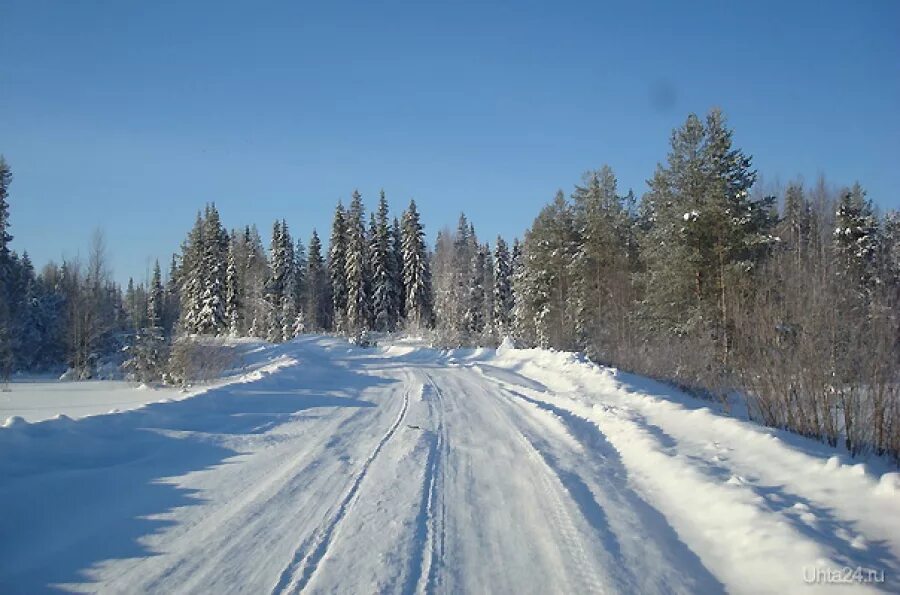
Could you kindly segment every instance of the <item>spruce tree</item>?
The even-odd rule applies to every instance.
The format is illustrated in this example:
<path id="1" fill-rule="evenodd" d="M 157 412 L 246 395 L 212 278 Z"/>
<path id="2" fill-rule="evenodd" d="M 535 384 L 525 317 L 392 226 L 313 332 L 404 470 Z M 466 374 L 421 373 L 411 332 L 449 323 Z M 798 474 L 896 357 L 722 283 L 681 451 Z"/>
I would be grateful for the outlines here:
<path id="1" fill-rule="evenodd" d="M 196 326 L 197 332 L 201 334 L 214 335 L 222 334 L 227 328 L 225 313 L 225 300 L 228 241 L 228 235 L 222 224 L 216 207 L 212 203 L 207 206 L 202 228 L 201 254 L 200 259 L 202 286 L 199 297 L 199 308 Z"/>
<path id="2" fill-rule="evenodd" d="M 483 284 L 485 276 L 486 261 L 484 251 L 476 250 L 472 256 L 472 260 L 469 266 L 468 294 L 465 300 L 465 310 L 463 318 L 465 322 L 467 342 L 473 342 L 477 344 L 485 329 L 485 288 Z"/>
<path id="3" fill-rule="evenodd" d="M 575 347 L 575 307 L 570 297 L 574 282 L 571 264 L 577 251 L 577 235 L 571 209 L 560 190 L 552 203 L 543 209 L 526 235 L 522 253 L 522 270 L 517 280 L 517 314 L 521 337 L 528 343 L 544 347 L 571 349 Z"/>
<path id="4" fill-rule="evenodd" d="M 12 178 L 12 174 L 11 169 L 1 154 L 0 156 L 0 282 L 1 284 L 9 273 L 7 269 L 10 265 L 10 252 L 9 245 L 13 238 L 9 232 L 9 212 L 8 193 Z"/>
<path id="5" fill-rule="evenodd" d="M 861 187 L 857 184 L 852 188 L 842 194 L 836 215 L 834 234 L 834 246 L 836 273 L 840 286 L 845 292 L 847 301 L 843 305 L 850 311 L 858 311 L 867 307 L 878 280 L 877 269 L 877 257 L 879 244 L 878 231 L 878 222 L 873 212 L 872 206 Z"/>
<path id="6" fill-rule="evenodd" d="M 12 297 L 10 285 L 11 270 L 12 266 L 9 247 L 12 237 L 9 233 L 9 215 L 8 190 L 12 180 L 11 170 L 4 158 L 0 154 L 0 379 L 7 380 L 12 372 L 13 362 L 13 357 L 11 329 L 11 317 L 10 304 Z"/>
<path id="7" fill-rule="evenodd" d="M 336 208 L 333 220 L 330 240 L 328 265 L 331 288 L 334 330 L 339 333 L 346 333 L 348 329 L 348 312 L 347 259 L 348 237 L 346 212 L 340 201 Z"/>
<path id="8" fill-rule="evenodd" d="M 598 170 L 586 172 L 582 185 L 577 186 L 572 196 L 573 215 L 577 233 L 578 248 L 572 262 L 574 280 L 573 295 L 576 311 L 575 329 L 579 345 L 594 357 L 607 360 L 612 356 L 611 352 L 622 347 L 632 339 L 625 325 L 633 299 L 631 278 L 636 267 L 637 255 L 631 194 L 620 196 L 617 189 L 617 181 L 611 168 L 604 166 Z"/>
<path id="9" fill-rule="evenodd" d="M 266 289 L 270 274 L 269 265 L 261 237 L 255 225 L 246 227 L 244 232 L 245 258 L 243 276 L 243 313 L 241 317 L 249 327 L 248 332 L 249 337 L 266 338 L 268 334 L 269 303 L 267 299 Z"/>
<path id="10" fill-rule="evenodd" d="M 399 290 L 397 280 L 397 264 L 395 259 L 393 234 L 388 217 L 388 206 L 383 189 L 380 196 L 377 214 L 373 221 L 372 230 L 372 240 L 370 248 L 370 259 L 373 275 L 373 295 L 374 325 L 376 330 L 383 331 L 391 331 L 395 329 L 399 310 Z"/>
<path id="11" fill-rule="evenodd" d="M 400 222 L 398 218 L 394 217 L 391 231 L 392 251 L 392 259 L 394 270 L 394 280 L 397 293 L 395 306 L 394 319 L 398 326 L 405 316 L 405 292 L 402 268 L 403 257 L 402 242 L 402 234 Z"/>
<path id="12" fill-rule="evenodd" d="M 180 303 L 180 327 L 183 332 L 190 334 L 195 334 L 199 332 L 200 302 L 204 282 L 203 257 L 203 220 L 200 212 L 198 212 L 193 226 L 183 246 L 179 279 L 181 284 L 179 289 Z"/>
<path id="13" fill-rule="evenodd" d="M 512 331 L 513 313 L 514 303 L 513 299 L 512 278 L 513 274 L 511 257 L 506 241 L 498 235 L 494 255 L 493 317 L 495 333 L 500 340 Z"/>
<path id="14" fill-rule="evenodd" d="M 240 336 L 242 332 L 240 314 L 241 316 L 241 284 L 238 275 L 237 256 L 238 246 L 236 237 L 232 237 L 229 248 L 226 275 L 225 315 L 228 327 L 228 333 L 233 337 Z"/>
<path id="15" fill-rule="evenodd" d="M 165 310 L 165 291 L 163 286 L 159 260 L 155 261 L 151 280 L 147 295 L 147 321 L 148 327 L 162 329 Z"/>
<path id="16" fill-rule="evenodd" d="M 347 331 L 352 334 L 359 334 L 369 329 L 371 320 L 371 297 L 369 293 L 370 271 L 366 229 L 364 223 L 364 209 L 361 196 L 358 191 L 354 191 L 348 212 L 347 221 L 346 285 L 347 289 Z"/>
<path id="17" fill-rule="evenodd" d="M 294 322 L 292 305 L 293 295 L 293 244 L 285 221 L 274 221 L 270 253 L 270 268 L 266 288 L 267 318 L 267 339 L 272 342 L 280 342 L 291 337 Z"/>
<path id="18" fill-rule="evenodd" d="M 180 317 L 180 283 L 178 261 L 177 255 L 173 254 L 171 260 L 165 288 L 165 303 L 163 323 L 163 328 L 165 336 L 171 336 Z"/>
<path id="19" fill-rule="evenodd" d="M 314 228 L 310 239 L 304 288 L 304 309 L 306 314 L 307 330 L 313 332 L 318 332 L 329 329 L 330 324 L 331 298 L 330 299 L 328 272 L 322 254 L 322 247 L 320 239 Z"/>
<path id="20" fill-rule="evenodd" d="M 403 277 L 406 294 L 405 303 L 407 325 L 414 330 L 429 328 L 432 324 L 432 305 L 431 280 L 427 249 L 424 238 L 424 232 L 414 199 L 410 204 L 404 215 L 402 231 L 402 249 Z"/>
<path id="21" fill-rule="evenodd" d="M 12 178 L 12 172 L 4 158 L 0 154 L 0 309 L 6 300 L 10 299 L 9 290 L 12 263 L 9 245 L 13 238 L 10 233 L 8 193 Z M 6 322 L 4 319 L 0 319 L 0 323 Z"/>

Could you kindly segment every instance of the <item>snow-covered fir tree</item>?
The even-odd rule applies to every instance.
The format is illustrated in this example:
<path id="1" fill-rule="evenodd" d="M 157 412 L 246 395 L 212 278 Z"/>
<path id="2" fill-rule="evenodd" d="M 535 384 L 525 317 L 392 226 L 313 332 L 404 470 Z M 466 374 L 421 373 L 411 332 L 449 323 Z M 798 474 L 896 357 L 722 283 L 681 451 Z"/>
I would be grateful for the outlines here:
<path id="1" fill-rule="evenodd" d="M 280 342 L 292 338 L 296 319 L 294 286 L 295 280 L 294 244 L 285 220 L 274 222 L 270 253 L 270 273 L 266 284 L 267 320 L 267 339 L 273 342 Z"/>
<path id="2" fill-rule="evenodd" d="M 339 333 L 348 333 L 348 315 L 347 256 L 348 242 L 347 215 L 343 205 L 339 202 L 335 210 L 332 226 L 329 249 L 328 262 L 328 268 L 331 288 L 330 292 L 332 299 L 333 325 L 334 330 Z"/>
<path id="3" fill-rule="evenodd" d="M 843 193 L 836 213 L 834 236 L 834 249 L 836 260 L 836 271 L 841 287 L 845 288 L 853 299 L 845 305 L 852 309 L 863 308 L 868 304 L 878 279 L 877 257 L 879 244 L 877 219 L 863 189 L 857 183 L 853 188 Z"/>
<path id="4" fill-rule="evenodd" d="M 526 234 L 522 250 L 523 270 L 516 286 L 518 293 L 516 298 L 522 339 L 543 347 L 552 346 L 572 350 L 575 346 L 575 306 L 569 298 L 574 282 L 571 265 L 577 250 L 577 234 L 570 206 L 560 190 L 552 203 L 544 208 Z"/>
<path id="5" fill-rule="evenodd" d="M 358 334 L 371 328 L 371 320 L 372 314 L 369 287 L 371 277 L 366 228 L 364 222 L 364 208 L 361 195 L 358 191 L 354 191 L 347 216 L 346 286 L 347 296 L 347 332 L 351 334 Z"/>
<path id="6" fill-rule="evenodd" d="M 144 383 L 160 380 L 164 374 L 168 359 L 168 349 L 162 322 L 164 314 L 165 291 L 163 287 L 161 271 L 158 260 L 154 266 L 151 280 L 147 291 L 145 325 L 138 330 L 134 340 L 127 348 L 128 357 L 122 366 L 127 375 L 136 381 Z"/>
<path id="7" fill-rule="evenodd" d="M 11 269 L 12 268 L 9 245 L 12 239 L 9 229 L 9 214 L 8 191 L 12 178 L 12 171 L 4 158 L 0 155 L 0 379 L 8 379 L 13 367 L 13 359 L 10 304 L 12 300 L 12 294 L 10 285 Z"/>
<path id="8" fill-rule="evenodd" d="M 467 284 L 468 294 L 465 300 L 465 309 L 463 318 L 466 324 L 467 339 L 480 342 L 486 326 L 485 314 L 486 306 L 484 281 L 486 274 L 487 261 L 483 250 L 477 249 L 472 256 L 471 262 L 469 266 L 469 279 Z"/>
<path id="9" fill-rule="evenodd" d="M 201 286 L 198 298 L 198 307 L 195 331 L 200 334 L 215 335 L 223 334 L 227 329 L 227 321 L 225 315 L 225 299 L 226 285 L 225 281 L 227 265 L 228 235 L 222 224 L 216 206 L 212 203 L 207 206 L 202 226 L 200 263 L 201 271 Z"/>
<path id="10" fill-rule="evenodd" d="M 229 245 L 228 257 L 226 273 L 226 291 L 225 314 L 228 327 L 228 334 L 235 337 L 241 335 L 242 329 L 241 313 L 242 313 L 240 292 L 242 288 L 241 281 L 239 277 L 238 256 L 240 249 L 238 239 L 236 235 L 232 235 Z"/>
<path id="11" fill-rule="evenodd" d="M 174 253 L 171 258 L 165 285 L 164 304 L 162 327 L 166 336 L 172 336 L 180 316 L 180 284 L 178 260 L 178 256 Z"/>
<path id="12" fill-rule="evenodd" d="M 268 334 L 269 303 L 266 298 L 266 286 L 270 273 L 268 260 L 260 234 L 255 226 L 247 226 L 244 231 L 244 238 L 242 243 L 243 261 L 242 283 L 243 287 L 241 293 L 243 297 L 241 320 L 243 320 L 249 336 L 261 338 L 266 338 Z"/>
<path id="13" fill-rule="evenodd" d="M 314 229 L 310 238 L 304 287 L 304 295 L 303 300 L 307 332 L 320 332 L 330 327 L 331 309 L 330 285 L 327 268 L 323 257 L 321 241 L 315 229 Z"/>
<path id="14" fill-rule="evenodd" d="M 493 312 L 492 316 L 494 327 L 494 332 L 497 339 L 501 340 L 512 332 L 514 302 L 512 284 L 512 264 L 511 257 L 507 243 L 502 237 L 498 236 L 493 257 L 494 282 L 493 287 Z"/>
<path id="15" fill-rule="evenodd" d="M 179 327 L 184 333 L 193 334 L 199 332 L 200 309 L 200 301 L 204 286 L 203 254 L 204 246 L 203 221 L 200 211 L 198 212 L 193 226 L 182 248 L 181 264 L 179 278 L 181 284 L 179 290 L 180 302 L 180 314 Z"/>
<path id="16" fill-rule="evenodd" d="M 604 166 L 598 170 L 587 172 L 572 196 L 572 209 L 578 244 L 573 260 L 573 299 L 575 303 L 575 332 L 579 347 L 603 361 L 608 361 L 612 351 L 619 349 L 627 339 L 628 330 L 624 325 L 634 300 L 632 277 L 636 270 L 637 254 L 637 242 L 635 237 L 634 202 L 632 193 L 619 196 L 615 175 L 610 167 Z"/>
<path id="17" fill-rule="evenodd" d="M 397 264 L 395 259 L 393 235 L 389 219 L 388 206 L 383 189 L 380 195 L 377 213 L 374 217 L 371 233 L 370 258 L 372 270 L 374 329 L 381 331 L 391 331 L 395 329 L 398 321 L 399 311 L 399 289 Z"/>
<path id="18" fill-rule="evenodd" d="M 395 319 L 398 326 L 405 317 L 405 291 L 402 268 L 403 255 L 402 244 L 402 234 L 400 222 L 398 218 L 394 217 L 391 231 L 392 253 L 393 267 L 394 265 L 397 296 Z"/>
<path id="19" fill-rule="evenodd" d="M 158 259 L 154 264 L 151 280 L 147 292 L 147 326 L 151 328 L 158 328 L 162 334 L 165 312 L 165 290 L 163 286 L 161 270 Z"/>
<path id="20" fill-rule="evenodd" d="M 292 337 L 297 337 L 306 332 L 307 332 L 307 317 L 305 299 L 307 282 L 306 278 L 307 266 L 308 266 L 306 249 L 302 239 L 298 237 L 295 244 L 294 255 L 293 292 L 294 324 L 292 332 Z"/>
<path id="21" fill-rule="evenodd" d="M 406 322 L 408 327 L 414 331 L 431 327 L 433 321 L 432 308 L 431 279 L 427 249 L 424 237 L 424 231 L 414 199 L 404 214 L 402 230 L 402 252 L 403 278 L 406 295 L 405 300 Z"/>

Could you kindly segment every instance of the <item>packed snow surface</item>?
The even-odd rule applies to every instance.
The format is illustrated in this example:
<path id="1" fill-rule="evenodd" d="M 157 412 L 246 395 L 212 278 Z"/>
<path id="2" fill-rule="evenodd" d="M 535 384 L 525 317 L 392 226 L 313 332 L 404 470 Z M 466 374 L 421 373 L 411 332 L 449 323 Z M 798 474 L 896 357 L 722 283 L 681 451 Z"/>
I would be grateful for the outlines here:
<path id="1" fill-rule="evenodd" d="M 732 418 L 657 383 L 586 363 L 575 355 L 513 348 L 442 352 L 407 342 L 366 350 L 334 338 L 306 337 L 278 347 L 259 344 L 248 372 L 173 400 L 147 388 L 128 411 L 73 419 L 63 416 L 29 424 L 47 415 L 17 415 L 0 428 L 0 593 L 61 591 L 135 593 L 452 592 L 493 593 L 780 593 L 900 589 L 900 476 L 875 463 L 868 469 L 819 444 Z M 845 568 L 872 571 L 842 585 Z M 92 399 L 90 389 L 71 393 L 84 402 Z"/>

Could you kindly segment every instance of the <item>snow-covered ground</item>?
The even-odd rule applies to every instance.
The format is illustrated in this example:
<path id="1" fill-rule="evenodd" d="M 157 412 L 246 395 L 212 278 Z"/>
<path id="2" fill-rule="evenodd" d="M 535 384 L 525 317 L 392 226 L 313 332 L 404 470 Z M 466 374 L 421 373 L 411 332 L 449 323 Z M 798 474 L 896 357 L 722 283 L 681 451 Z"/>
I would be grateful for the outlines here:
<path id="1" fill-rule="evenodd" d="M 272 347 L 253 340 L 242 339 L 234 341 L 230 348 L 235 351 L 234 364 L 240 369 L 227 371 L 221 380 L 198 388 L 151 387 L 121 380 L 61 381 L 47 376 L 29 377 L 15 377 L 0 393 L 0 425 L 11 418 L 22 418 L 30 423 L 63 416 L 74 419 L 101 414 L 112 413 L 139 408 L 150 403 L 183 399 L 241 379 L 247 372 L 272 364 Z M 14 419 L 10 423 L 18 422 Z"/>
<path id="2" fill-rule="evenodd" d="M 62 415 L 72 418 L 77 418 L 111 412 L 137 408 L 147 403 L 148 399 L 155 400 L 183 398 L 184 394 L 173 388 L 153 390 L 123 381 L 104 380 L 77 382 L 64 382 L 46 379 L 20 379 L 9 384 L 8 391 L 0 392 L 0 421 L 16 415 L 30 422 L 39 421 Z"/>
<path id="3" fill-rule="evenodd" d="M 789 593 L 839 589 L 900 591 L 900 476 L 876 460 L 868 469 L 819 444 L 721 415 L 677 392 L 641 378 L 590 365 L 569 354 L 512 349 L 441 352 L 406 343 L 372 349 L 356 348 L 334 338 L 307 337 L 286 345 L 252 347 L 253 370 L 183 398 L 162 401 L 151 389 L 143 407 L 114 414 L 7 424 L 0 437 L 0 593 L 32 593 L 50 590 L 176 593 L 284 592 L 707 593 Z M 862 569 L 854 578 L 884 579 L 883 583 L 839 585 L 844 568 Z M 90 400 L 89 391 L 71 399 Z"/>

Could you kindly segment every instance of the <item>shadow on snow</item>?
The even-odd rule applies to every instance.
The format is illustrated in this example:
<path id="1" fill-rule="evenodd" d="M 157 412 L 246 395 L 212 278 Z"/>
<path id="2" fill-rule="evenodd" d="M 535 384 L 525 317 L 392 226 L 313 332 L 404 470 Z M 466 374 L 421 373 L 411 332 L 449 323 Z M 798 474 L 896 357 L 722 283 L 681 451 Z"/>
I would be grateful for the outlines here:
<path id="1" fill-rule="evenodd" d="M 241 452 L 223 444 L 222 436 L 262 434 L 294 419 L 300 413 L 314 408 L 376 407 L 359 397 L 365 389 L 393 381 L 357 373 L 327 360 L 327 346 L 321 354 L 298 350 L 302 361 L 251 381 L 233 383 L 184 400 L 156 403 L 128 412 L 90 417 L 75 421 L 63 418 L 0 430 L 0 570 L 0 593 L 42 593 L 64 589 L 66 584 L 91 582 L 91 570 L 99 568 L 104 561 L 152 556 L 161 553 L 150 549 L 141 540 L 176 523 L 163 517 L 177 508 L 199 504 L 205 499 L 199 491 L 180 487 L 169 479 L 222 465 Z"/>

